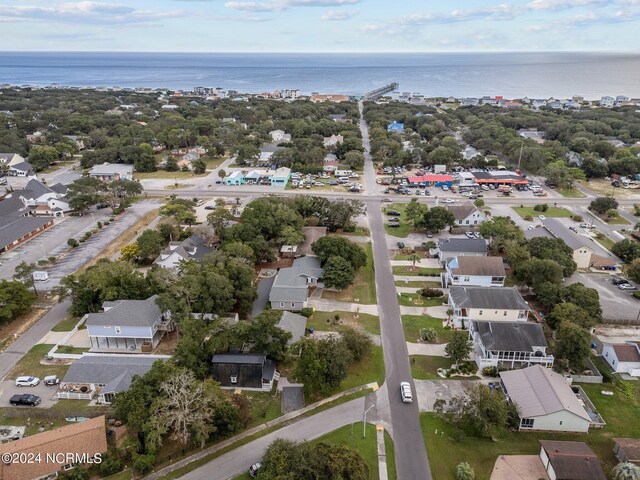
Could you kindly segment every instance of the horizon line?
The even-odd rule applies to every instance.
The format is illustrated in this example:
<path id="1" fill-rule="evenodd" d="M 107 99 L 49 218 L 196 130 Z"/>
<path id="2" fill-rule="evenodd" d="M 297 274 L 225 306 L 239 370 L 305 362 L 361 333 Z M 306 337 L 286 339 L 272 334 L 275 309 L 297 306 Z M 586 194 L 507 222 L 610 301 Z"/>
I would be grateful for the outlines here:
<path id="1" fill-rule="evenodd" d="M 147 54 L 268 54 L 296 54 L 300 55 L 315 54 L 348 55 L 365 55 L 394 54 L 398 55 L 415 54 L 453 54 L 462 53 L 485 54 L 489 53 L 494 54 L 534 54 L 539 53 L 544 54 L 555 53 L 560 54 L 564 53 L 621 54 L 631 54 L 640 55 L 640 52 L 633 50 L 442 50 L 420 51 L 274 51 L 189 51 L 191 50 L 177 51 L 127 50 L 4 50 L 0 49 L 0 53 L 112 53 Z"/>

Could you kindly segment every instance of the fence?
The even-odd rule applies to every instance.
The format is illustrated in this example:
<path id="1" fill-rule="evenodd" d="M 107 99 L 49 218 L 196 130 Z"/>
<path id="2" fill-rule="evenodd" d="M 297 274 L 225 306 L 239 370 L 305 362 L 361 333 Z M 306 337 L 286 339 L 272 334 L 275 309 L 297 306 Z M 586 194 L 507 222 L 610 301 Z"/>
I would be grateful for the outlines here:
<path id="1" fill-rule="evenodd" d="M 589 358 L 587 361 L 587 369 L 593 372 L 589 375 L 571 375 L 573 382 L 580 383 L 600 384 L 603 383 L 603 376 Z"/>
<path id="2" fill-rule="evenodd" d="M 94 407 L 82 410 L 75 410 L 57 411 L 48 409 L 36 408 L 13 408 L 9 407 L 2 410 L 5 417 L 12 418 L 50 419 L 58 419 L 80 417 L 93 418 L 101 415 L 105 415 L 109 418 L 115 418 L 115 413 L 113 409 L 105 407 Z"/>
<path id="3" fill-rule="evenodd" d="M 74 327 L 61 341 L 56 344 L 52 348 L 48 353 L 48 357 L 59 359 L 77 359 L 82 358 L 83 354 L 72 354 L 56 353 L 60 345 L 65 345 L 70 339 L 78 330 L 81 325 L 87 320 L 88 314 L 82 317 L 81 319 Z"/>

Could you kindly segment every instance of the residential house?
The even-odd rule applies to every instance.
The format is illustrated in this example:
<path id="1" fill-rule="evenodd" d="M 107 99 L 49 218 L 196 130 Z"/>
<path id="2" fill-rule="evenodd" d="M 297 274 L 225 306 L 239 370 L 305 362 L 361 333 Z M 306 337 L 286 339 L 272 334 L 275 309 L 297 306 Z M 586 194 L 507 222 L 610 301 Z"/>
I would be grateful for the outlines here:
<path id="1" fill-rule="evenodd" d="M 32 144 L 37 144 L 41 142 L 44 138 L 44 137 L 43 133 L 39 131 L 36 131 L 32 134 L 28 134 L 24 137 Z"/>
<path id="2" fill-rule="evenodd" d="M 69 140 L 75 144 L 78 149 L 79 150 L 83 150 L 85 149 L 85 145 L 83 140 L 82 137 L 74 135 L 64 135 L 63 137 Z"/>
<path id="3" fill-rule="evenodd" d="M 277 326 L 287 332 L 291 333 L 292 336 L 288 343 L 290 345 L 299 341 L 306 333 L 307 317 L 287 311 L 284 311 Z"/>
<path id="4" fill-rule="evenodd" d="M 103 312 L 87 314 L 85 325 L 86 324 L 92 351 L 125 352 L 150 352 L 155 349 L 165 333 L 175 328 L 174 322 L 164 315 L 156 303 L 156 295 L 144 300 L 128 300 L 108 301 L 103 303 Z"/>
<path id="5" fill-rule="evenodd" d="M 475 320 L 500 322 L 527 321 L 530 308 L 518 291 L 514 288 L 474 287 L 452 286 L 449 293 L 448 303 L 453 313 L 453 322 L 456 328 L 467 328 L 470 322 Z"/>
<path id="6" fill-rule="evenodd" d="M 562 441 L 540 440 L 541 447 L 540 454 L 540 458 L 550 479 L 555 480 L 607 480 L 599 460 L 595 453 L 584 442 Z"/>
<path id="7" fill-rule="evenodd" d="M 10 166 L 22 163 L 26 161 L 22 156 L 16 153 L 0 153 L 0 166 Z"/>
<path id="8" fill-rule="evenodd" d="M 310 255 L 314 255 L 312 249 L 312 245 L 321 238 L 327 235 L 327 227 L 309 226 L 307 227 L 303 227 L 303 232 L 305 239 L 303 243 L 298 247 L 296 254 L 298 256 Z"/>
<path id="9" fill-rule="evenodd" d="M 623 373 L 636 378 L 640 377 L 640 342 L 630 342 L 615 344 L 605 343 L 603 347 L 602 356 L 605 361 L 609 364 L 615 373 Z"/>
<path id="10" fill-rule="evenodd" d="M 274 130 L 270 132 L 269 133 L 274 143 L 279 143 L 290 142 L 292 138 L 291 134 L 287 134 L 282 130 L 277 129 L 279 130 Z"/>
<path id="11" fill-rule="evenodd" d="M 341 135 L 335 135 L 335 134 L 330 137 L 324 137 L 323 144 L 326 148 L 336 147 L 339 143 L 343 143 L 345 138 Z"/>
<path id="12" fill-rule="evenodd" d="M 542 131 L 538 131 L 537 129 L 519 129 L 518 132 L 520 136 L 526 139 L 534 140 L 537 144 L 543 144 L 545 141 L 545 137 L 546 133 Z"/>
<path id="13" fill-rule="evenodd" d="M 610 108 L 614 106 L 615 100 L 613 97 L 609 96 L 603 96 L 600 101 L 600 105 L 601 107 Z"/>
<path id="14" fill-rule="evenodd" d="M 621 95 L 616 97 L 615 102 L 614 101 L 615 106 L 620 106 L 624 105 L 629 104 L 630 100 L 630 97 Z"/>
<path id="15" fill-rule="evenodd" d="M 443 265 L 453 258 L 467 256 L 486 256 L 487 254 L 488 248 L 486 240 L 482 239 L 456 238 L 450 238 L 439 241 L 437 249 L 437 255 L 440 261 Z"/>
<path id="16" fill-rule="evenodd" d="M 470 337 L 473 343 L 476 363 L 480 369 L 487 367 L 496 367 L 500 369 L 510 369 L 526 367 L 533 365 L 541 365 L 548 368 L 553 367 L 554 357 L 546 352 L 547 344 L 542 325 L 528 322 L 499 322 L 473 321 L 469 323 Z"/>
<path id="17" fill-rule="evenodd" d="M 328 118 L 335 122 L 340 123 L 352 123 L 352 119 L 348 118 L 347 118 L 346 114 L 332 114 L 328 116 Z"/>
<path id="18" fill-rule="evenodd" d="M 480 103 L 480 99 L 476 98 L 463 98 L 461 99 L 460 100 L 460 106 L 478 106 Z"/>
<path id="19" fill-rule="evenodd" d="M 481 154 L 477 149 L 470 145 L 467 145 L 464 150 L 463 153 L 463 158 L 466 160 L 470 160 L 473 158 L 477 156 L 481 156 Z"/>
<path id="20" fill-rule="evenodd" d="M 285 188 L 291 177 L 291 169 L 286 167 L 281 167 L 276 170 L 273 173 L 269 178 L 272 186 L 281 186 Z"/>
<path id="21" fill-rule="evenodd" d="M 630 438 L 614 438 L 614 454 L 619 461 L 623 463 L 632 463 L 640 467 L 640 439 Z"/>
<path id="22" fill-rule="evenodd" d="M 57 399 L 94 399 L 97 395 L 97 402 L 101 404 L 111 404 L 116 395 L 129 389 L 134 376 L 142 376 L 150 370 L 154 362 L 161 358 L 157 356 L 135 355 L 84 355 L 72 363 L 61 381 L 57 395 Z"/>
<path id="23" fill-rule="evenodd" d="M 446 205 L 446 209 L 454 214 L 455 220 L 455 226 L 460 226 L 464 227 L 471 226 L 478 226 L 483 223 L 486 219 L 485 215 L 474 205 L 469 203 L 458 205 Z"/>
<path id="24" fill-rule="evenodd" d="M 166 110 L 176 110 L 180 107 L 178 105 L 174 104 L 166 104 L 161 106 L 161 109 Z"/>
<path id="25" fill-rule="evenodd" d="M 159 256 L 155 259 L 154 264 L 163 268 L 174 269 L 178 267 L 181 261 L 195 260 L 199 260 L 203 258 L 214 250 L 210 244 L 207 244 L 204 238 L 193 234 L 192 236 L 182 241 L 173 241 L 169 243 L 168 247 L 161 251 Z"/>
<path id="26" fill-rule="evenodd" d="M 275 362 L 267 357 L 265 353 L 231 353 L 217 354 L 212 357 L 210 370 L 212 378 L 219 383 L 223 389 L 258 391 L 271 391 L 273 386 L 273 382 L 279 380 L 279 374 L 276 370 Z"/>
<path id="27" fill-rule="evenodd" d="M 504 287 L 504 283 L 506 274 L 502 257 L 464 256 L 454 258 L 446 263 L 443 275 L 443 289 L 451 285 L 458 286 L 499 287 Z"/>
<path id="28" fill-rule="evenodd" d="M 281 246 L 280 253 L 281 258 L 294 258 L 296 257 L 297 249 L 297 245 L 288 245 L 286 244 Z"/>
<path id="29" fill-rule="evenodd" d="M 316 287 L 321 284 L 323 273 L 319 259 L 314 256 L 306 256 L 295 259 L 291 267 L 281 268 L 278 272 L 272 286 L 269 298 L 272 309 L 298 311 L 306 307 L 310 288 Z"/>
<path id="30" fill-rule="evenodd" d="M 4 480 L 26 480 L 50 478 L 56 478 L 58 472 L 68 470 L 74 467 L 78 461 L 72 460 L 84 458 L 89 459 L 107 452 L 107 444 L 105 416 L 97 417 L 66 425 L 58 428 L 27 436 L 15 441 L 0 444 L 0 454 L 4 459 L 6 454 L 16 458 L 40 458 L 41 461 L 0 462 L 0 477 Z"/>
<path id="31" fill-rule="evenodd" d="M 67 188 L 61 184 L 56 184 L 50 187 L 32 178 L 27 184 L 23 190 L 13 192 L 13 195 L 18 196 L 27 207 L 31 210 L 29 214 L 59 217 L 64 213 L 72 210 L 66 197 Z"/>
<path id="32" fill-rule="evenodd" d="M 18 163 L 9 166 L 8 173 L 10 175 L 20 177 L 35 177 L 33 170 L 33 165 L 27 161 Z"/>
<path id="33" fill-rule="evenodd" d="M 591 418 L 572 389 L 562 376 L 540 365 L 535 365 L 523 369 L 500 372 L 501 386 L 509 401 L 517 406 L 520 420 L 519 430 L 529 430 L 575 432 L 587 433 L 591 423 Z"/>
<path id="34" fill-rule="evenodd" d="M 351 99 L 347 95 L 335 94 L 313 94 L 309 99 L 311 102 L 316 103 L 334 102 L 335 103 L 347 102 Z"/>
<path id="35" fill-rule="evenodd" d="M 224 178 L 224 184 L 228 186 L 233 186 L 244 185 L 245 183 L 245 177 L 242 171 L 238 170 L 231 173 L 231 174 Z"/>
<path id="36" fill-rule="evenodd" d="M 404 134 L 404 123 L 400 123 L 395 121 L 393 122 L 388 124 L 387 127 L 387 132 L 393 133 Z"/>
<path id="37" fill-rule="evenodd" d="M 89 172 L 89 176 L 108 182 L 116 180 L 133 180 L 134 165 L 105 163 L 103 164 L 94 166 Z"/>

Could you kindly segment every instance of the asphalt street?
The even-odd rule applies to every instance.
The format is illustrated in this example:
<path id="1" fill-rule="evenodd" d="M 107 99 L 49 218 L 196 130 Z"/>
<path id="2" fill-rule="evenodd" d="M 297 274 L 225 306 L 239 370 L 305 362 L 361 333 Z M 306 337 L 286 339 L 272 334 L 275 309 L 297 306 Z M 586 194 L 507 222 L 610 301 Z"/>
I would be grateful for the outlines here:
<path id="1" fill-rule="evenodd" d="M 407 381 L 411 383 L 414 392 L 416 392 L 410 369 L 407 349 L 401 322 L 401 315 L 388 251 L 380 200 L 364 197 L 371 235 L 375 265 L 376 289 L 386 376 L 386 381 L 392 425 L 397 475 L 399 480 L 432 479 L 419 418 L 418 401 L 407 404 L 402 402 L 399 391 L 400 381 Z M 367 192 L 373 192 L 372 186 L 376 184 L 374 167 L 370 153 L 370 145 L 367 125 L 363 118 L 362 104 L 360 104 L 361 121 L 360 125 L 365 151 L 365 184 Z"/>

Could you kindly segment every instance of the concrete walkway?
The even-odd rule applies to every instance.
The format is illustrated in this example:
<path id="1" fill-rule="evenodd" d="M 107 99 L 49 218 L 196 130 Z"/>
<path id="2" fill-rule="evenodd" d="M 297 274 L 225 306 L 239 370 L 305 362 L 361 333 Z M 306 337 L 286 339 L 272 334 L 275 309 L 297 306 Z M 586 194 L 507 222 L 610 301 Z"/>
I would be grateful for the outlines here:
<path id="1" fill-rule="evenodd" d="M 445 348 L 446 344 L 415 343 L 407 342 L 407 347 L 409 355 L 441 356 L 445 356 Z"/>
<path id="2" fill-rule="evenodd" d="M 396 282 L 400 281 L 417 282 L 415 281 L 424 282 L 436 282 L 440 285 L 440 276 L 418 276 L 398 275 L 394 275 L 394 279 Z"/>
<path id="3" fill-rule="evenodd" d="M 384 427 L 380 426 L 376 426 L 377 446 L 378 458 L 379 480 L 388 480 L 388 475 L 387 466 L 385 445 L 384 438 Z"/>
<path id="4" fill-rule="evenodd" d="M 424 258 L 419 261 L 415 262 L 415 266 L 415 267 L 432 268 L 441 268 L 440 264 L 437 258 Z M 414 266 L 414 262 L 409 260 L 391 260 L 391 266 L 405 266 L 412 267 Z"/>
<path id="5" fill-rule="evenodd" d="M 448 308 L 447 306 L 424 307 L 420 307 L 400 306 L 401 315 L 428 315 L 436 318 L 445 319 L 447 316 L 446 312 Z"/>
<path id="6" fill-rule="evenodd" d="M 310 298 L 308 302 L 308 306 L 320 311 L 328 312 L 341 311 L 365 313 L 373 315 L 378 315 L 378 306 L 376 305 L 362 304 L 345 302 L 323 299 L 314 299 Z"/>

